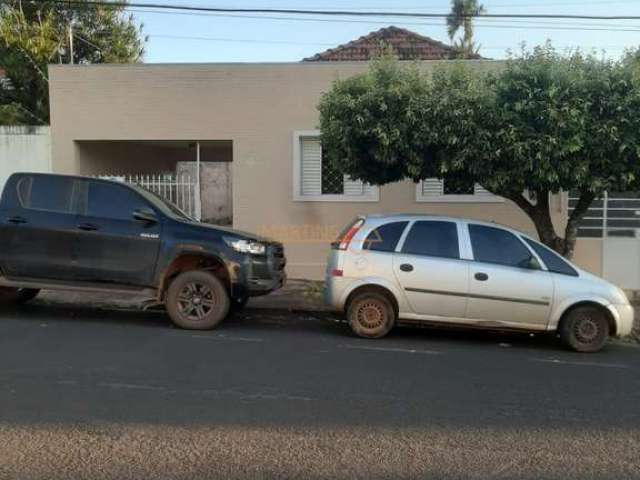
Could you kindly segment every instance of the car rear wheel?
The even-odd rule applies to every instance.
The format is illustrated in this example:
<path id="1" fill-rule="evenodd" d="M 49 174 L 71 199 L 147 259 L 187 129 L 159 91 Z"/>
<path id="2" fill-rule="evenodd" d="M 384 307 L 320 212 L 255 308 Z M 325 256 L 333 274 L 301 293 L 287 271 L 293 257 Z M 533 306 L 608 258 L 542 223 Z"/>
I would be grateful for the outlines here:
<path id="1" fill-rule="evenodd" d="M 27 302 L 31 300 L 37 296 L 40 290 L 38 289 L 20 288 L 4 287 L 0 287 L 0 304 L 6 305 L 15 304 L 22 304 Z"/>
<path id="2" fill-rule="evenodd" d="M 381 338 L 388 334 L 395 324 L 396 317 L 394 309 L 390 300 L 383 293 L 372 291 L 358 293 L 349 304 L 347 311 L 347 318 L 352 331 L 357 335 L 366 338 Z"/>
<path id="3" fill-rule="evenodd" d="M 214 275 L 205 271 L 190 271 L 181 274 L 172 282 L 168 290 L 166 301 L 166 308 L 173 322 L 179 327 L 187 329 L 202 330 L 211 329 L 217 326 L 226 316 L 229 311 L 230 305 L 229 295 L 221 281 Z"/>
<path id="4" fill-rule="evenodd" d="M 574 350 L 580 352 L 596 352 L 602 349 L 605 345 L 609 336 L 609 323 L 605 314 L 602 309 L 595 306 L 580 306 L 570 311 L 563 320 L 560 326 L 560 335 L 561 339 L 565 345 Z"/>

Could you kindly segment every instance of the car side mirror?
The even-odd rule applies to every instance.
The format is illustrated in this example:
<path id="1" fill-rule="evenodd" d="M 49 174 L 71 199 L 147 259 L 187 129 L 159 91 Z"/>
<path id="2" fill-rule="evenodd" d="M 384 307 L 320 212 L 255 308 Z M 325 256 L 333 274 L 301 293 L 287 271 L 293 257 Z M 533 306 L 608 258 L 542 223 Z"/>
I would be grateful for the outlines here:
<path id="1" fill-rule="evenodd" d="M 541 270 L 542 268 L 540 264 L 537 259 L 533 256 L 531 256 L 527 259 L 526 259 L 522 262 L 520 266 L 523 268 L 533 270 Z"/>
<path id="2" fill-rule="evenodd" d="M 155 224 L 158 220 L 156 215 L 154 211 L 149 208 L 141 208 L 134 210 L 132 215 L 134 219 L 149 224 Z"/>

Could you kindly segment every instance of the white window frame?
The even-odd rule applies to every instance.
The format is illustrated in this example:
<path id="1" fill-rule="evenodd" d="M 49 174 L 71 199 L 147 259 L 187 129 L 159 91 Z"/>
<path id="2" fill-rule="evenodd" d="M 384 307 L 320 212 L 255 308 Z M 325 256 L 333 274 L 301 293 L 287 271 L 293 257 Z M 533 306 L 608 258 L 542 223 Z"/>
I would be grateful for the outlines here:
<path id="1" fill-rule="evenodd" d="M 432 196 L 423 195 L 423 181 L 420 181 L 416 186 L 416 202 L 421 203 L 502 203 L 506 200 L 504 198 L 493 194 L 486 194 L 482 195 L 474 194 L 444 194 Z M 477 188 L 477 185 L 473 188 Z"/>
<path id="2" fill-rule="evenodd" d="M 304 138 L 320 138 L 320 130 L 301 130 L 293 132 L 292 140 L 293 146 L 293 201 L 316 202 L 349 202 L 353 203 L 372 202 L 379 202 L 379 188 L 376 186 L 371 186 L 367 192 L 362 195 L 332 194 L 308 195 L 303 195 L 301 190 L 302 184 L 301 151 L 301 140 Z"/>

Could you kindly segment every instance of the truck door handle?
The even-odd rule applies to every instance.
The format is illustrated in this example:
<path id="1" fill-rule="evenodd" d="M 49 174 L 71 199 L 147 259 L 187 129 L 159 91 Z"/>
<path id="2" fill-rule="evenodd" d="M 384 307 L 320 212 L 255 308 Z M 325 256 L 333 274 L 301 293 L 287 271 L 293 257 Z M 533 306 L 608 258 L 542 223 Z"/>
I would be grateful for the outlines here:
<path id="1" fill-rule="evenodd" d="M 475 272 L 474 278 L 479 281 L 484 281 L 488 280 L 489 276 L 485 273 L 481 272 L 477 272 L 476 274 Z"/>
<path id="2" fill-rule="evenodd" d="M 401 264 L 400 266 L 400 270 L 404 272 L 409 272 L 413 271 L 414 267 L 410 264 Z"/>
<path id="3" fill-rule="evenodd" d="M 24 217 L 18 216 L 14 216 L 9 218 L 8 217 L 8 222 L 15 224 L 23 224 L 27 223 L 27 221 Z"/>
<path id="4" fill-rule="evenodd" d="M 96 225 L 87 223 L 82 223 L 84 224 L 79 224 L 77 228 L 81 230 L 88 231 L 94 231 L 98 230 L 98 227 Z"/>

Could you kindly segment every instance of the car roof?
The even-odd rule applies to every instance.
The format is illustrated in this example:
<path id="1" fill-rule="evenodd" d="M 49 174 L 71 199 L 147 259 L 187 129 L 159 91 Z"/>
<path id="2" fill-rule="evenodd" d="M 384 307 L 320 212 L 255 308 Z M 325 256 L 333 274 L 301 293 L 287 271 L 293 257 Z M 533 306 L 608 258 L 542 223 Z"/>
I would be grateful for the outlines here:
<path id="1" fill-rule="evenodd" d="M 11 175 L 12 177 L 31 176 L 37 176 L 56 177 L 72 179 L 79 180 L 87 180 L 103 182 L 113 183 L 121 185 L 125 184 L 117 179 L 124 177 L 116 175 L 107 178 L 101 177 L 97 177 L 77 175 L 61 174 L 57 173 L 35 172 L 16 172 Z"/>
<path id="2" fill-rule="evenodd" d="M 496 222 L 479 220 L 470 218 L 446 216 L 430 214 L 409 214 L 396 213 L 392 214 L 372 214 L 362 215 L 361 218 L 372 221 L 376 223 L 382 223 L 388 221 L 401 221 L 434 220 L 469 223 L 500 228 L 508 231 L 529 237 L 530 235 L 526 233 L 508 226 Z"/>

